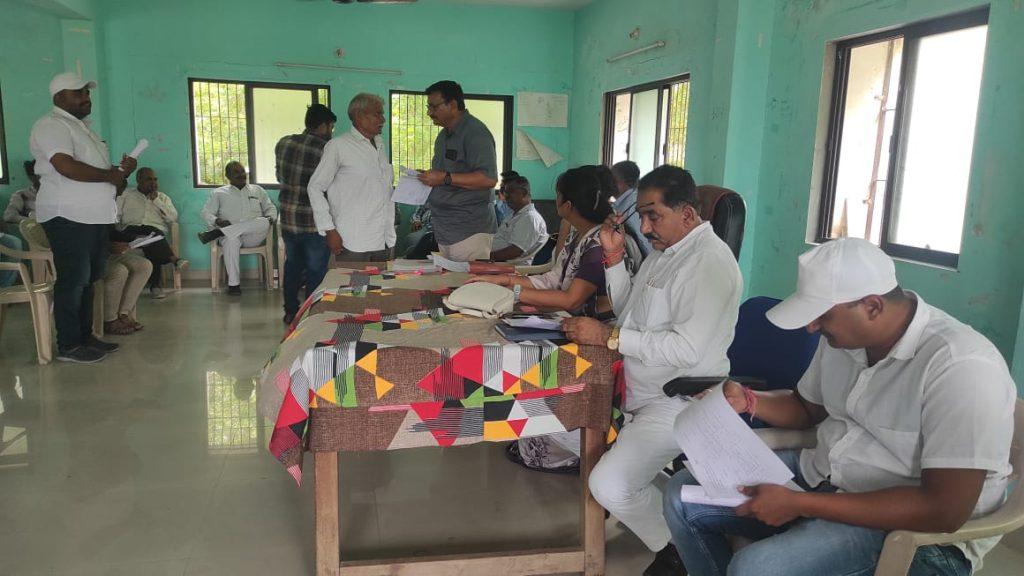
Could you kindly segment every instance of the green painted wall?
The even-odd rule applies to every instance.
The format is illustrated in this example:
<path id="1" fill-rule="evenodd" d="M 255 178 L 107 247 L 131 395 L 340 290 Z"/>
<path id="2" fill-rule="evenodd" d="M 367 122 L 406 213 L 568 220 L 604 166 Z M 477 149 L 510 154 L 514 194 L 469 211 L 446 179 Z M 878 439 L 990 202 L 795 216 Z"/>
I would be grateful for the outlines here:
<path id="1" fill-rule="evenodd" d="M 1024 178 L 1024 165 L 1018 157 L 1024 146 L 1024 68 L 1021 64 L 1024 29 L 1024 6 L 1015 0 L 992 1 L 989 32 L 960 265 L 958 272 L 899 261 L 896 269 L 903 284 L 986 335 L 1011 359 L 1018 330 L 1024 274 L 1024 261 L 1017 255 L 1024 236 L 1021 226 L 1024 198 L 1019 192 Z M 775 15 L 767 109 L 754 236 L 747 241 L 754 247 L 753 264 L 748 280 L 752 293 L 782 296 L 795 285 L 796 257 L 808 248 L 805 239 L 815 132 L 825 46 L 827 41 L 972 8 L 980 3 L 951 0 L 883 0 L 853 3 L 795 0 L 784 2 Z"/>
<path id="2" fill-rule="evenodd" d="M 348 130 L 345 107 L 355 92 L 367 91 L 386 96 L 389 89 L 421 90 L 436 80 L 450 78 L 459 81 L 467 92 L 513 94 L 519 91 L 568 92 L 571 83 L 573 13 L 562 11 L 422 3 L 410 6 L 335 5 L 329 2 L 283 2 L 279 0 L 178 0 L 109 0 L 101 4 L 102 39 L 101 45 L 112 151 L 129 150 L 140 136 L 152 142 L 142 162 L 157 169 L 163 191 L 172 196 L 181 214 L 185 256 L 199 269 L 208 268 L 209 251 L 194 238 L 202 228 L 198 215 L 209 191 L 192 186 L 190 129 L 187 84 L 188 77 L 330 84 L 340 130 Z M 513 166 L 532 179 L 537 197 L 550 198 L 554 179 L 566 166 L 565 161 L 547 170 L 539 161 L 514 161 Z M 273 66 L 274 61 L 403 69 L 402 77 L 313 70 L 281 69 Z M 569 129 L 549 129 L 542 133 L 553 148 L 568 156 Z M 347 52 L 341 61 L 333 53 L 339 47 Z"/>
<path id="3" fill-rule="evenodd" d="M 2 93 L 8 167 L 11 178 L 9 185 L 0 185 L 0 204 L 4 209 L 11 193 L 29 184 L 21 164 L 30 158 L 28 143 L 30 130 L 35 121 L 52 107 L 48 86 L 50 79 L 56 74 L 64 70 L 65 53 L 63 35 L 64 22 L 52 13 L 34 8 L 16 0 L 0 0 L 0 12 L 3 16 L 3 34 L 0 46 L 0 89 Z M 68 53 L 73 56 L 83 56 L 73 51 Z"/>

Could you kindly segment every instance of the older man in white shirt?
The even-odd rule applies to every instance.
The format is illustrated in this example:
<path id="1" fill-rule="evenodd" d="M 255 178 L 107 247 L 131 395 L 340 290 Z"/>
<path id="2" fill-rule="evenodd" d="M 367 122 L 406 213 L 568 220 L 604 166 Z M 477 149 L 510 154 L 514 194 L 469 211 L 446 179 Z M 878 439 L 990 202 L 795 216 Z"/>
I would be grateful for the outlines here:
<path id="1" fill-rule="evenodd" d="M 108 254 L 109 228 L 116 220 L 115 192 L 127 186 L 125 179 L 136 167 L 136 159 L 123 155 L 119 166 L 112 166 L 106 143 L 90 129 L 87 117 L 91 112 L 90 91 L 97 83 L 83 79 L 77 74 L 68 72 L 56 75 L 48 86 L 55 107 L 36 122 L 31 131 L 29 146 L 36 163 L 35 170 L 40 178 L 40 187 L 36 202 L 36 220 L 42 224 L 51 245 L 56 271 L 54 290 L 54 313 L 57 332 L 58 360 L 82 363 L 98 362 L 119 346 L 101 341 L 92 336 L 93 283 L 103 277 Z"/>
<path id="2" fill-rule="evenodd" d="M 348 116 L 352 123 L 352 130 L 331 140 L 325 147 L 319 165 L 310 179 L 307 191 L 318 231 L 324 235 L 331 251 L 339 261 L 385 261 L 391 258 L 396 241 L 395 222 L 395 207 L 392 197 L 393 170 L 380 135 L 384 124 L 383 101 L 375 94 L 359 93 L 351 100 L 348 107 Z"/>
<path id="3" fill-rule="evenodd" d="M 613 215 L 599 232 L 605 253 L 607 289 L 619 324 L 614 328 L 591 318 L 572 318 L 563 323 L 567 336 L 579 344 L 606 345 L 623 355 L 626 387 L 624 411 L 628 418 L 612 448 L 600 459 L 588 483 L 596 500 L 630 529 L 657 555 L 644 576 L 677 575 L 682 568 L 662 512 L 662 491 L 652 483 L 665 465 L 681 452 L 672 432 L 674 420 L 686 405 L 681 398 L 665 396 L 661 387 L 672 379 L 685 376 L 727 376 L 730 366 L 726 353 L 732 341 L 742 289 L 741 273 L 729 248 L 699 216 L 696 187 L 689 172 L 673 166 L 661 166 L 640 180 L 638 202 L 642 231 L 655 248 L 631 280 L 624 263 L 624 232 L 620 215 Z"/>
<path id="4" fill-rule="evenodd" d="M 170 225 L 178 221 L 178 213 L 169 196 L 158 190 L 158 177 L 152 168 L 142 167 L 136 171 L 136 187 L 129 188 L 117 198 L 120 231 L 125 238 L 155 235 L 164 236 L 161 240 L 143 246 L 142 251 L 154 267 L 148 282 L 152 297 L 159 299 L 166 297 L 162 288 L 162 265 L 173 264 L 180 270 L 188 266 L 189 262 L 178 257 L 169 243 Z"/>
<path id="5" fill-rule="evenodd" d="M 240 295 L 240 249 L 259 246 L 266 241 L 272 222 L 276 220 L 278 211 L 263 188 L 255 184 L 248 184 L 245 166 L 235 160 L 226 164 L 225 171 L 229 184 L 213 190 L 202 211 L 202 219 L 213 229 L 198 234 L 200 241 L 206 244 L 215 240 L 220 242 L 228 281 L 228 295 Z"/>
<path id="6" fill-rule="evenodd" d="M 507 179 L 503 173 L 502 191 L 505 201 L 512 212 L 511 216 L 502 221 L 492 243 L 490 259 L 497 262 L 508 262 L 519 265 L 529 265 L 538 251 L 542 248 L 549 238 L 545 221 L 536 209 L 532 202 L 529 180 L 512 171 Z"/>
<path id="7" fill-rule="evenodd" d="M 676 474 L 666 491 L 665 514 L 689 575 L 811 576 L 821 574 L 871 574 L 874 570 L 889 530 L 953 533 L 969 519 L 990 513 L 1003 503 L 1011 470 L 1009 462 L 1016 390 L 1002 355 L 985 337 L 898 285 L 892 259 L 868 241 L 846 237 L 823 244 L 799 257 L 797 292 L 768 312 L 768 319 L 783 329 L 805 329 L 822 334 L 816 354 L 794 391 L 752 392 L 731 381 L 724 386 L 724 395 L 736 412 L 753 414 L 774 427 L 817 430 L 816 448 L 778 452 L 804 491 L 769 484 L 742 488 L 749 500 L 736 508 L 683 503 L 679 497 L 681 485 L 695 483 L 689 473 Z M 911 561 L 909 575 L 966 576 L 980 568 L 982 557 L 999 541 L 997 537 L 970 540 L 947 546 L 920 546 Z M 757 541 L 734 554 L 726 536 L 740 535 Z"/>

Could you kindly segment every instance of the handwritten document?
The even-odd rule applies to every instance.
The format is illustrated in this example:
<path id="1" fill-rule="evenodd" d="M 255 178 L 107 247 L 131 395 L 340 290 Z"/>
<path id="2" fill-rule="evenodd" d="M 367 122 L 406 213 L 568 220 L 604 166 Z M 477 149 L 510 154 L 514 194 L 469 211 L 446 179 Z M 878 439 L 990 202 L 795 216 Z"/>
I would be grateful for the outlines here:
<path id="1" fill-rule="evenodd" d="M 676 440 L 687 456 L 687 467 L 701 486 L 684 486 L 680 494 L 683 501 L 736 507 L 747 498 L 737 491 L 737 487 L 761 484 L 787 485 L 793 477 L 793 473 L 771 449 L 758 437 L 731 407 L 725 397 L 720 384 L 699 400 L 691 401 L 675 423 Z"/>

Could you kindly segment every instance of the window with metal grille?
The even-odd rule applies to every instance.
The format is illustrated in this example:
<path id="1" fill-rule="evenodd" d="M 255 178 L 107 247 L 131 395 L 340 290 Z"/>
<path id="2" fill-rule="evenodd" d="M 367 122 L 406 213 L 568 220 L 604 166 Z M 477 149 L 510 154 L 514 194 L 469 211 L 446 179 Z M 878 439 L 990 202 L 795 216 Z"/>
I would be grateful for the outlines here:
<path id="1" fill-rule="evenodd" d="M 208 450 L 211 453 L 248 453 L 260 451 L 262 435 L 259 423 L 258 404 L 255 391 L 257 384 L 256 379 L 242 380 L 215 372 L 206 372 L 207 396 Z"/>
<path id="2" fill-rule="evenodd" d="M 605 99 L 604 161 L 608 166 L 627 159 L 637 163 L 643 173 L 663 164 L 668 164 L 683 167 L 685 162 L 685 149 L 690 85 L 688 74 L 664 80 L 607 93 Z"/>
<path id="3" fill-rule="evenodd" d="M 281 137 L 301 132 L 304 128 L 305 110 L 314 103 L 329 105 L 330 87 L 317 85 L 286 84 L 189 79 L 190 100 L 192 120 L 194 186 L 199 187 L 213 187 L 225 184 L 224 169 L 227 163 L 236 160 L 248 168 L 250 181 L 265 187 L 275 188 L 279 186 L 276 180 L 274 148 Z"/>
<path id="4" fill-rule="evenodd" d="M 390 95 L 391 114 L 390 119 L 390 148 L 396 183 L 400 166 L 417 169 L 430 169 L 435 140 L 441 129 L 433 124 L 427 113 L 427 96 L 423 93 L 398 90 L 391 90 Z M 499 174 L 511 169 L 513 96 L 465 94 L 466 109 L 488 127 L 494 137 Z"/>
<path id="5" fill-rule="evenodd" d="M 0 89 L 0 184 L 10 184 L 10 178 L 7 160 L 6 141 L 5 137 L 4 118 L 2 102 L 2 89 Z"/>
<path id="6" fill-rule="evenodd" d="M 830 115 L 816 240 L 821 241 L 846 236 L 868 239 L 893 256 L 952 267 L 958 265 L 987 32 L 988 7 L 837 43 L 830 106 Z"/>

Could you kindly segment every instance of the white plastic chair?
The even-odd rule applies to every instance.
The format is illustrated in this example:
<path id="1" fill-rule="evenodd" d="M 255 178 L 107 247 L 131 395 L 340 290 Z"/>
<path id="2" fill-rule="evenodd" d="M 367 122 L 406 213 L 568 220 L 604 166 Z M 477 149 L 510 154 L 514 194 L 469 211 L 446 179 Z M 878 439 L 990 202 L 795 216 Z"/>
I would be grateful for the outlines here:
<path id="1" fill-rule="evenodd" d="M 1024 487 L 1021 482 L 1024 469 L 1024 400 L 1018 398 L 1015 409 L 1013 438 L 1011 446 L 1010 461 L 1013 470 L 1010 479 L 1008 498 L 1000 508 L 985 516 L 967 521 L 960 529 L 952 533 L 928 533 L 905 530 L 895 530 L 888 534 L 875 571 L 875 576 L 906 576 L 918 547 L 932 545 L 949 545 L 970 540 L 1007 534 L 1024 526 Z M 773 429 L 764 429 L 755 431 L 773 449 L 812 448 L 816 443 L 814 431 L 800 431 Z"/>
<path id="2" fill-rule="evenodd" d="M 164 264 L 161 271 L 165 286 L 169 276 L 175 291 L 181 291 L 181 272 L 179 268 L 172 263 Z M 169 228 L 169 234 L 168 242 L 171 246 L 175 254 L 180 257 L 180 231 L 178 222 L 171 222 Z"/>
<path id="3" fill-rule="evenodd" d="M 274 286 L 274 257 L 275 249 L 274 226 L 268 232 L 267 237 L 261 245 L 249 248 L 241 247 L 240 256 L 251 254 L 257 255 L 260 261 L 261 281 L 267 290 L 272 290 Z M 220 290 L 221 278 L 225 273 L 221 265 L 221 253 L 219 241 L 210 242 L 211 290 L 216 293 Z"/>
<path id="4" fill-rule="evenodd" d="M 2 333 L 4 314 L 7 305 L 29 303 L 31 311 L 38 360 L 39 364 L 46 364 L 52 361 L 52 282 L 32 283 L 28 268 L 22 261 L 26 260 L 46 262 L 52 271 L 52 255 L 48 252 L 13 250 L 0 243 L 0 253 L 16 262 L 0 262 L 0 271 L 15 271 L 19 274 L 20 283 L 9 287 L 0 288 L 0 335 Z"/>

